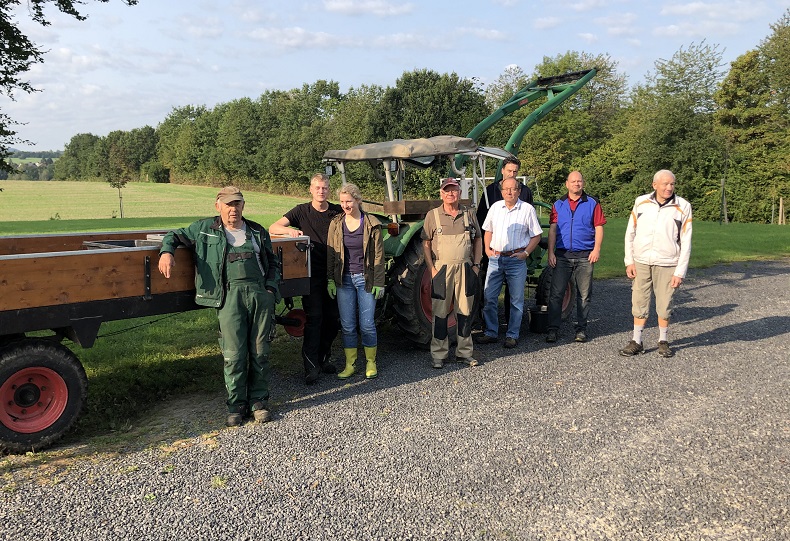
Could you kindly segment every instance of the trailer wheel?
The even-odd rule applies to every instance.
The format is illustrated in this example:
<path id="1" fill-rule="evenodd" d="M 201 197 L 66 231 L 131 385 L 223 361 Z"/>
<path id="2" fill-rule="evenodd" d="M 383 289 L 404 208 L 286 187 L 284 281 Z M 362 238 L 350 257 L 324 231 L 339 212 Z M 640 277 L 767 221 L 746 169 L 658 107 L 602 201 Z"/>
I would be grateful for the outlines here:
<path id="1" fill-rule="evenodd" d="M 539 278 L 535 294 L 536 305 L 541 306 L 547 306 L 549 302 L 551 287 L 551 281 L 553 272 L 553 268 L 547 265 L 542 272 Z M 576 290 L 574 282 L 571 280 L 569 282 L 562 300 L 562 319 L 567 320 L 572 314 L 576 296 Z"/>
<path id="2" fill-rule="evenodd" d="M 24 452 L 30 450 L 42 449 L 51 445 L 65 434 L 79 417 L 85 405 L 87 394 L 87 378 L 81 363 L 69 349 L 60 344 L 44 340 L 26 339 L 0 349 L 0 448 L 13 452 Z"/>

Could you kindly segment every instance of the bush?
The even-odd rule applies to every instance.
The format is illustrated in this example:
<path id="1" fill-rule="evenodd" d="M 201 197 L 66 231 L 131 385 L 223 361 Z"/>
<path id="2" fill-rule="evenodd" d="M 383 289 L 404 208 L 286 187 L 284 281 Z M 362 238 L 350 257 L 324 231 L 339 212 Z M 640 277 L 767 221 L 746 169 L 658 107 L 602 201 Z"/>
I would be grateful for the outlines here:
<path id="1" fill-rule="evenodd" d="M 150 161 L 143 164 L 140 169 L 141 175 L 146 181 L 156 183 L 170 183 L 170 170 L 157 161 Z"/>

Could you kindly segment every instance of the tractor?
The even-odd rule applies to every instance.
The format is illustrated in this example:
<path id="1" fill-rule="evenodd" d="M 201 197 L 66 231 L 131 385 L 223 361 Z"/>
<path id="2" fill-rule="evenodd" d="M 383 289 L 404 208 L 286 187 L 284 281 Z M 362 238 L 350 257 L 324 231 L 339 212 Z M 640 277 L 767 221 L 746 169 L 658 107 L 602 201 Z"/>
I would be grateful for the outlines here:
<path id="1" fill-rule="evenodd" d="M 485 194 L 487 161 L 494 160 L 490 169 L 495 182 L 501 181 L 501 162 L 515 154 L 526 132 L 548 113 L 583 87 L 596 73 L 595 68 L 554 77 L 538 78 L 521 89 L 503 105 L 481 122 L 465 137 L 445 135 L 419 139 L 403 139 L 360 145 L 344 150 L 329 150 L 322 156 L 329 175 L 340 173 L 342 183 L 351 182 L 348 163 L 365 162 L 371 166 L 376 177 L 386 183 L 386 199 L 381 206 L 383 210 L 375 215 L 387 226 L 383 236 L 387 268 L 386 294 L 380 316 L 392 318 L 404 335 L 418 346 L 427 347 L 431 338 L 431 282 L 423 256 L 421 233 L 425 214 L 442 203 L 439 199 L 423 200 L 408 200 L 407 176 L 409 169 L 432 167 L 445 158 L 448 162 L 448 175 L 457 178 L 461 186 L 461 204 L 470 206 L 488 205 Z M 510 113 L 543 97 L 548 98 L 519 124 L 504 148 L 481 146 L 477 141 L 491 126 Z M 545 235 L 539 247 L 527 258 L 528 278 L 526 288 L 535 289 L 536 306 L 547 306 L 552 269 L 544 263 L 547 239 Z M 572 311 L 575 292 L 571 282 L 563 300 L 563 317 L 567 319 Z M 535 201 L 536 209 L 551 209 L 551 204 Z M 548 223 L 543 223 L 544 233 L 548 233 Z M 451 318 L 449 324 L 451 328 L 457 323 Z M 438 192 L 439 178 L 435 186 Z"/>

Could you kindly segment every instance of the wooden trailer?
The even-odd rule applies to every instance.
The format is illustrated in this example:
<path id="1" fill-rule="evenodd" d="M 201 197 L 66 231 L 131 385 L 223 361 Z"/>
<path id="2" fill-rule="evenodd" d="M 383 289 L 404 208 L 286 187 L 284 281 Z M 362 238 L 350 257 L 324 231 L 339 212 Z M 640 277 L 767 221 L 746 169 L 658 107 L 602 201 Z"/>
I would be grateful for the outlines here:
<path id="1" fill-rule="evenodd" d="M 63 435 L 80 416 L 87 396 L 87 380 L 80 360 L 61 342 L 65 337 L 85 348 L 92 347 L 102 322 L 192 310 L 203 308 L 194 303 L 194 266 L 191 251 L 181 248 L 175 251 L 176 265 L 169 280 L 158 273 L 158 253 L 164 231 L 142 231 L 0 237 L 0 448 L 15 452 L 45 448 Z M 282 264 L 281 294 L 287 298 L 309 294 L 310 240 L 306 237 L 272 237 L 273 247 Z M 52 331 L 45 337 L 29 337 L 34 331 Z"/>

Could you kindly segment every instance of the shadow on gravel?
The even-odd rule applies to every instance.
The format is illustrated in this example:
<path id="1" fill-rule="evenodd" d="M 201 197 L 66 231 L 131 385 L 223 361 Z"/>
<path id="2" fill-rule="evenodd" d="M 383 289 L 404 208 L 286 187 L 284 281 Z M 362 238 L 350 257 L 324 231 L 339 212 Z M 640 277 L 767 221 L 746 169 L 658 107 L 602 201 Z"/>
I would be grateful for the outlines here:
<path id="1" fill-rule="evenodd" d="M 790 326 L 790 316 L 771 316 L 764 318 L 735 324 L 722 327 L 693 336 L 676 340 L 672 344 L 677 350 L 701 346 L 707 346 L 738 341 L 757 341 L 775 337 L 788 333 Z"/>

